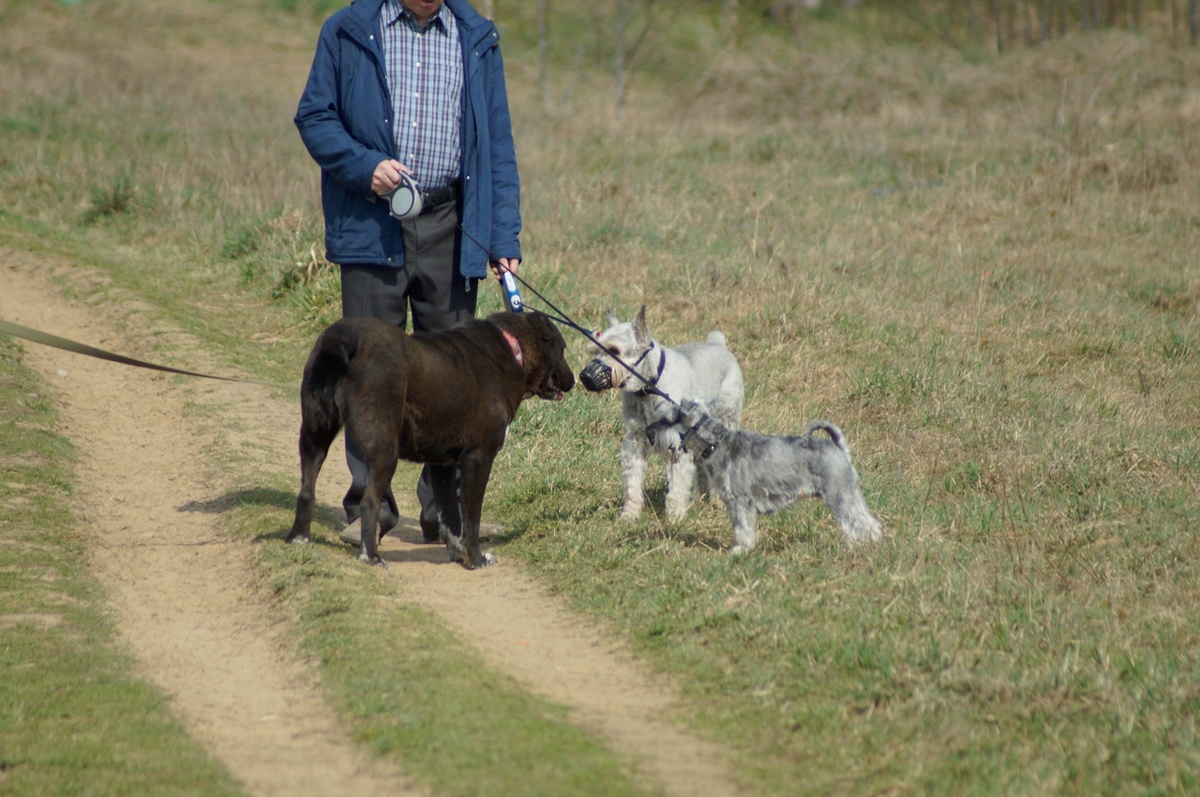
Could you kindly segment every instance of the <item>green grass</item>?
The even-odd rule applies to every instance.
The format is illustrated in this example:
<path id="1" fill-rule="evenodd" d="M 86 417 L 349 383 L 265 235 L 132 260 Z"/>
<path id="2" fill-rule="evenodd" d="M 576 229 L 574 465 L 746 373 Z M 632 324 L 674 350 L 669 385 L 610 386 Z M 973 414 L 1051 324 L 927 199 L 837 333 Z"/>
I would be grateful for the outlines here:
<path id="1" fill-rule="evenodd" d="M 403 586 L 346 556 L 343 545 L 320 542 L 302 547 L 278 545 L 285 513 L 248 505 L 231 516 L 242 533 L 268 542 L 259 548 L 259 564 L 270 579 L 269 586 L 293 620 L 301 653 L 317 662 L 328 680 L 333 698 L 350 716 L 354 737 L 377 753 L 400 758 L 409 773 L 435 788 L 439 794 L 636 795 L 648 793 L 637 788 L 631 771 L 592 737 L 569 722 L 564 710 L 526 693 L 509 678 L 492 672 L 469 645 L 456 638 L 438 619 L 405 603 Z"/>
<path id="2" fill-rule="evenodd" d="M 881 11 L 827 13 L 806 21 L 801 41 L 748 25 L 732 47 L 707 17 L 662 12 L 636 62 L 624 121 L 614 113 L 603 9 L 570 5 L 552 47 L 551 104 L 544 108 L 529 8 L 499 5 L 524 190 L 526 278 L 585 326 L 600 326 L 606 306 L 627 318 L 645 301 L 651 327 L 668 345 L 724 330 L 747 375 L 746 427 L 783 434 L 825 416 L 845 429 L 870 503 L 885 521 L 887 541 L 871 550 L 845 550 L 824 508 L 812 501 L 762 521 L 761 550 L 737 561 L 723 555 L 731 531 L 720 507 L 701 502 L 681 525 L 661 517 L 662 473 L 651 478 L 652 511 L 638 524 L 620 524 L 619 407 L 614 398 L 573 393 L 563 404 L 526 404 L 498 461 L 486 512 L 509 529 L 496 547 L 685 685 L 696 728 L 731 748 L 751 794 L 815 793 L 1186 794 L 1200 786 L 1200 621 L 1196 619 L 1200 350 L 1200 96 L 1194 83 L 1200 52 L 1173 46 L 1168 20 L 1148 12 L 1142 31 L 1077 35 L 996 55 L 964 36 L 884 37 Z M 316 174 L 289 124 L 317 26 L 308 12 L 232 8 L 218 20 L 161 20 L 146 38 L 203 45 L 167 61 L 123 36 L 124 60 L 109 60 L 101 33 L 121 30 L 117 12 L 80 5 L 97 37 L 79 41 L 92 69 L 81 77 L 39 50 L 0 49 L 25 90 L 0 99 L 0 176 L 8 241 L 57 239 L 177 324 L 210 343 L 220 362 L 274 380 L 294 380 L 314 331 L 336 314 L 336 278 L 321 257 Z M 285 500 L 234 515 L 244 534 L 264 537 L 260 564 L 308 654 L 318 658 L 362 741 L 401 759 L 425 730 L 451 739 L 517 736 L 523 761 L 580 760 L 561 781 L 540 770 L 530 779 L 569 794 L 592 772 L 623 770 L 585 740 L 562 732 L 562 716 L 481 668 L 467 668 L 504 711 L 528 701 L 516 725 L 481 729 L 446 690 L 417 689 L 428 704 L 396 706 L 432 656 L 470 657 L 458 640 L 430 653 L 430 622 L 334 551 L 284 549 L 274 543 L 288 511 Z M 276 13 L 291 21 L 256 82 L 234 67 L 248 30 L 280 30 Z M 519 777 L 500 782 L 438 781 L 447 792 L 520 793 Z M 387 685 L 344 661 L 386 661 L 405 677 Z M 144 77 L 136 92 L 112 93 L 128 70 Z M 16 9 L 55 30 L 72 17 L 42 18 L 29 4 Z M 76 193 L 61 191 L 60 174 L 85 174 Z M 583 341 L 571 334 L 571 361 L 584 365 Z"/>
<path id="3" fill-rule="evenodd" d="M 5 795 L 66 794 L 123 795 L 165 794 L 228 795 L 240 793 L 230 776 L 187 736 L 159 691 L 135 677 L 130 656 L 118 644 L 102 590 L 88 571 L 86 547 L 76 534 L 71 500 L 75 449 L 56 430 L 52 393 L 22 363 L 21 350 L 9 341 L 0 341 L 0 435 L 4 453 L 0 470 L 0 610 L 0 782 Z"/>

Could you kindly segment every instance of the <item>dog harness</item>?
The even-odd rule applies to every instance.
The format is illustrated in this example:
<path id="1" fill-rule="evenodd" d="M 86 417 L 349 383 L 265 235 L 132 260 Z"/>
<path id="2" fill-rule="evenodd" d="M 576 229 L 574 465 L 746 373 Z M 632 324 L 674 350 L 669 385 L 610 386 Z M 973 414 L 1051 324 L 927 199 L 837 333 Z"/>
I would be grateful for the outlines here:
<path id="1" fill-rule="evenodd" d="M 724 442 L 730 433 L 727 428 L 717 423 L 713 434 L 717 439 L 713 442 L 707 443 L 704 449 L 699 451 L 695 452 L 701 459 L 707 459 L 715 452 L 716 448 Z M 699 427 L 710 418 L 706 417 L 687 429 L 681 437 L 681 445 L 685 453 L 689 452 L 688 441 L 697 436 Z"/>
<path id="2" fill-rule="evenodd" d="M 681 439 L 682 448 L 685 453 L 689 453 L 689 440 L 695 436 L 700 425 L 703 421 L 691 427 L 684 433 Z M 701 459 L 708 459 L 716 449 L 717 443 L 710 443 L 701 451 L 696 452 Z"/>

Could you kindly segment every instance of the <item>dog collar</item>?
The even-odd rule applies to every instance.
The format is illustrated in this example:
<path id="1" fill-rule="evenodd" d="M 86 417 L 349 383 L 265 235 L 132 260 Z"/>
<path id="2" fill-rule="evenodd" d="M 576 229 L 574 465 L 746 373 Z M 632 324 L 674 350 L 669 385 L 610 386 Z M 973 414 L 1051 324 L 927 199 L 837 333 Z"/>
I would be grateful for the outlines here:
<path id="1" fill-rule="evenodd" d="M 683 435 L 681 439 L 682 446 L 685 453 L 689 453 L 689 440 L 696 436 L 700 423 L 689 428 Z M 696 452 L 702 459 L 708 459 L 716 449 L 716 443 L 709 443 L 703 450 Z"/>
<path id="2" fill-rule="evenodd" d="M 503 336 L 505 341 L 508 345 L 518 365 L 523 365 L 523 352 L 520 344 L 516 337 L 506 330 L 500 330 Z"/>

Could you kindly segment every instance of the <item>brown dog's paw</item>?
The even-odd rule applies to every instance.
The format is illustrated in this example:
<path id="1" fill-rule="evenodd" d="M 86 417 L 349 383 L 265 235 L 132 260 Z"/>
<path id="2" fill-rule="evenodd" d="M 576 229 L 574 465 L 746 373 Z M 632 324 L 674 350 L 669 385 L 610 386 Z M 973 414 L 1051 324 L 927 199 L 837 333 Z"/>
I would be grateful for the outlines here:
<path id="1" fill-rule="evenodd" d="M 472 561 L 470 557 L 452 558 L 451 561 L 455 561 L 461 564 L 465 569 L 472 570 L 480 569 L 494 565 L 498 563 L 496 556 L 490 552 L 480 554 L 477 560 Z"/>
<path id="2" fill-rule="evenodd" d="M 380 567 L 385 570 L 389 569 L 387 563 L 378 556 L 370 557 L 364 553 L 360 553 L 358 557 L 359 561 L 374 566 Z"/>

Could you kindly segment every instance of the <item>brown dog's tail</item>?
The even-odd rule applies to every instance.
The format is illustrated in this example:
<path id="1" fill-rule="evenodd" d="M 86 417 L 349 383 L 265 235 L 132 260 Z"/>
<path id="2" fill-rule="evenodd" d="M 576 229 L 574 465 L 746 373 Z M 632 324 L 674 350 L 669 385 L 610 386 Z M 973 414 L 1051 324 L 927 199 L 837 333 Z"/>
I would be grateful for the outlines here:
<path id="1" fill-rule="evenodd" d="M 322 334 L 313 349 L 304 370 L 301 392 L 302 413 L 304 432 L 319 441 L 331 441 L 341 429 L 344 422 L 336 400 L 337 389 L 358 349 L 359 340 L 357 330 L 345 324 L 335 323 Z"/>

